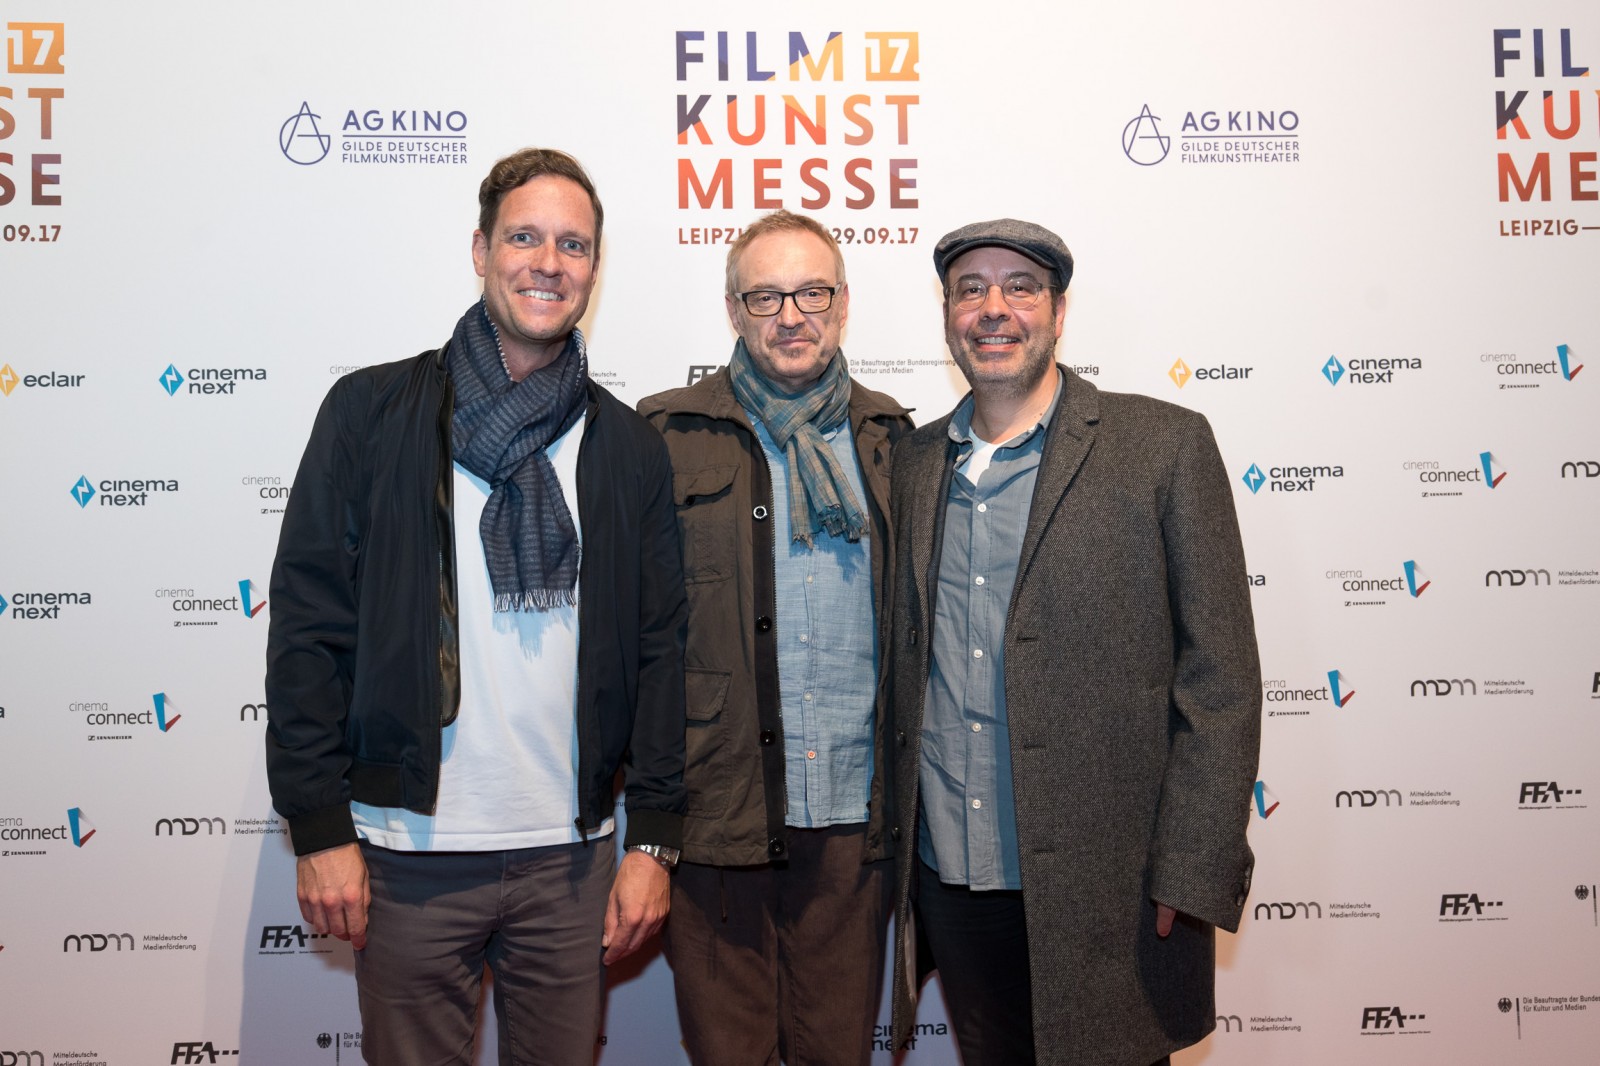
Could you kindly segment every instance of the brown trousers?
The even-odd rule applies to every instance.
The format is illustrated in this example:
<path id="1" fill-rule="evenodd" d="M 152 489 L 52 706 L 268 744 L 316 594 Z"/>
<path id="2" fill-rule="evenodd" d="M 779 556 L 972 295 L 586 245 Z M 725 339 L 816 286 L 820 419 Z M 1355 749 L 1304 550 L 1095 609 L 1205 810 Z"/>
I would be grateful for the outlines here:
<path id="1" fill-rule="evenodd" d="M 790 829 L 787 862 L 730 868 L 681 863 L 673 876 L 671 913 L 663 942 L 673 971 L 684 1045 L 695 1066 L 763 1066 L 869 1066 L 880 1003 L 892 880 L 889 861 L 864 864 L 865 825 L 859 824 L 818 829 Z"/>

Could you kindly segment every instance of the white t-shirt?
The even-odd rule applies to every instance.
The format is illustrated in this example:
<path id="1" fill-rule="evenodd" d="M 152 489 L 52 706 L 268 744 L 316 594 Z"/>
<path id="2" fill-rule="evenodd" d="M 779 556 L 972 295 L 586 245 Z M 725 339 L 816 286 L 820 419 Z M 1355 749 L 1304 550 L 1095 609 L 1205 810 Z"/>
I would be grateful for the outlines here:
<path id="1" fill-rule="evenodd" d="M 454 531 L 457 583 L 461 695 L 458 718 L 443 730 L 438 802 L 433 814 L 351 803 L 357 831 L 363 839 L 386 848 L 410 851 L 489 851 L 545 846 L 578 841 L 577 743 L 578 609 L 574 606 L 546 611 L 496 612 L 479 530 L 480 517 L 490 492 L 489 484 L 456 464 L 454 468 Z M 576 469 L 585 419 L 581 419 L 546 449 L 576 527 L 579 522 Z M 612 833 L 614 820 L 609 817 L 591 837 Z"/>

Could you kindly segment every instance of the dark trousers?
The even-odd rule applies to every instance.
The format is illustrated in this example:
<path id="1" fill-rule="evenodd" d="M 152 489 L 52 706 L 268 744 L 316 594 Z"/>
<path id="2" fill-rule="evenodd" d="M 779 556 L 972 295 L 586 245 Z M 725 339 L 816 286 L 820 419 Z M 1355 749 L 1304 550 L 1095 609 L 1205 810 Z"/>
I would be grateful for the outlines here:
<path id="1" fill-rule="evenodd" d="M 501 1066 L 569 1066 L 595 1060 L 603 980 L 601 931 L 616 862 L 613 837 L 583 843 L 483 853 L 407 853 L 363 844 L 372 894 L 367 948 L 355 954 L 365 1060 L 383 1066 L 440 1066 L 472 1063 L 482 977 L 486 964 L 492 972 Z"/>
<path id="2" fill-rule="evenodd" d="M 672 906 L 663 941 L 672 968 L 684 1045 L 695 1066 L 775 1066 L 781 1060 L 793 1066 L 867 1066 L 871 1058 L 874 1026 L 881 995 L 887 920 L 890 912 L 891 873 L 888 861 L 865 864 L 865 825 L 789 830 L 788 861 L 753 867 L 716 867 L 681 862 L 672 877 Z"/>
<path id="3" fill-rule="evenodd" d="M 1018 891 L 977 891 L 941 883 L 936 872 L 920 863 L 915 902 L 919 927 L 929 944 L 964 1066 L 1034 1066 L 1031 980 L 1022 893 Z M 1164 1058 L 1152 1066 L 1168 1066 L 1169 1058 Z"/>

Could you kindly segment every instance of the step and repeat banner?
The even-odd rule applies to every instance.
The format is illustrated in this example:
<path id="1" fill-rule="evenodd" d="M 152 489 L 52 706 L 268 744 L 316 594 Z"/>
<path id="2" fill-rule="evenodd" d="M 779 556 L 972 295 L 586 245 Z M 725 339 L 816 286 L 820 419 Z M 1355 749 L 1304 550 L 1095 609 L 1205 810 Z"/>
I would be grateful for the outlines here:
<path id="1" fill-rule="evenodd" d="M 294 903 L 294 859 L 263 782 L 263 652 L 276 533 L 313 413 L 331 383 L 350 370 L 438 346 L 480 290 L 469 257 L 478 182 L 496 157 L 531 143 L 568 149 L 592 170 L 607 208 L 601 280 L 586 323 L 595 377 L 628 401 L 695 380 L 725 363 L 733 342 L 721 302 L 726 245 L 749 220 L 779 206 L 816 215 L 842 243 L 853 301 L 844 346 L 855 375 L 934 419 L 964 391 L 945 349 L 931 250 L 941 233 L 983 217 L 1027 217 L 1059 230 L 1078 257 L 1060 357 L 1101 388 L 1149 394 L 1204 411 L 1217 430 L 1244 534 L 1264 665 L 1263 744 L 1250 831 L 1258 872 L 1240 935 L 1220 937 L 1216 1034 L 1175 1060 L 1183 1066 L 1592 1062 L 1600 1034 L 1600 365 L 1600 140 L 1600 9 L 1577 0 L 1344 4 L 1309 12 L 1266 2 L 1017 5 L 988 12 L 950 3 L 660 4 L 627 11 L 494 0 L 467 5 L 289 2 L 246 10 L 187 0 L 154 5 L 4 0 L 0 150 L 0 1066 L 354 1063 L 362 1041 L 348 947 L 306 927 Z M 600 1058 L 606 1064 L 682 1063 L 668 967 L 654 954 L 614 971 Z M 958 1059 L 934 981 L 905 1063 L 952 1066 Z M 876 1061 L 890 1062 L 885 1008 Z M 490 1024 L 478 1060 L 495 1061 Z"/>

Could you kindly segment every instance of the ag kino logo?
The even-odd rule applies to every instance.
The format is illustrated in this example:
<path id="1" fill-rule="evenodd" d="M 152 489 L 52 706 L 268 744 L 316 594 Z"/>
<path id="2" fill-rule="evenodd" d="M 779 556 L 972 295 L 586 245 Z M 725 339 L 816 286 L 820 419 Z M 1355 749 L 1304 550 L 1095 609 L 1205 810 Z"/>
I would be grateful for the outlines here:
<path id="1" fill-rule="evenodd" d="M 1240 478 L 1255 496 L 1265 487 L 1270 493 L 1285 492 L 1314 492 L 1320 482 L 1344 477 L 1343 465 L 1275 465 L 1265 468 L 1253 462 Z"/>
<path id="2" fill-rule="evenodd" d="M 1583 365 L 1570 345 L 1560 344 L 1554 348 L 1555 357 L 1550 359 L 1526 361 L 1516 353 L 1480 353 L 1480 363 L 1491 368 L 1498 381 L 1497 390 L 1523 390 L 1540 388 L 1545 384 L 1560 382 L 1569 384 L 1575 382 Z"/>
<path id="3" fill-rule="evenodd" d="M 405 108 L 347 108 L 337 130 L 341 138 L 339 162 L 347 164 L 410 165 L 464 164 L 468 163 L 466 132 L 469 118 L 460 110 Z M 333 146 L 333 121 L 311 107 L 309 101 L 302 101 L 299 108 L 282 123 L 278 132 L 279 149 L 288 161 L 303 166 L 314 166 L 329 157 Z"/>
<path id="4" fill-rule="evenodd" d="M 246 579 L 238 582 L 236 595 L 217 597 L 197 596 L 194 588 L 159 588 L 154 591 L 155 599 L 168 601 L 171 611 L 186 616 L 173 621 L 174 626 L 216 626 L 218 622 L 205 617 L 212 613 L 243 614 L 248 620 L 256 617 L 266 605 L 266 598 L 252 580 Z"/>
<path id="5" fill-rule="evenodd" d="M 1419 357 L 1354 358 L 1345 363 L 1335 355 L 1331 355 L 1320 365 L 1320 373 L 1331 386 L 1338 386 L 1341 382 L 1351 385 L 1387 385 L 1395 383 L 1395 372 L 1422 370 L 1423 363 Z"/>
<path id="6" fill-rule="evenodd" d="M 170 396 L 175 396 L 181 391 L 195 395 L 235 395 L 240 382 L 263 382 L 267 380 L 266 368 L 218 368 L 214 367 L 192 368 L 185 372 L 170 363 L 158 378 L 159 385 Z"/>
<path id="7" fill-rule="evenodd" d="M 1253 164 L 1298 163 L 1300 159 L 1301 116 L 1291 109 L 1258 109 L 1186 110 L 1179 121 L 1176 139 L 1172 134 L 1174 110 L 1162 108 L 1163 114 L 1157 114 L 1147 102 L 1122 128 L 1121 143 L 1126 158 L 1141 166 L 1155 166 L 1168 158 L 1175 138 L 1179 143 L 1179 161 L 1184 164 Z"/>
<path id="8" fill-rule="evenodd" d="M 180 492 L 179 482 L 175 479 L 102 479 L 97 483 L 93 482 L 84 474 L 69 489 L 71 496 L 82 509 L 87 509 L 93 501 L 97 507 L 144 507 L 150 504 L 152 494 L 162 495 Z"/>
<path id="9" fill-rule="evenodd" d="M 4 595 L 0 595 L 0 622 L 7 620 L 17 621 L 60 620 L 62 607 L 92 606 L 92 595 L 88 592 L 43 592 L 13 591 L 9 599 Z"/>
<path id="10" fill-rule="evenodd" d="M 64 374 L 55 372 L 20 374 L 8 363 L 0 367 L 0 395 L 9 396 L 19 387 L 26 389 L 81 388 L 86 376 L 85 374 Z"/>

